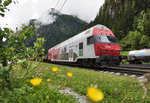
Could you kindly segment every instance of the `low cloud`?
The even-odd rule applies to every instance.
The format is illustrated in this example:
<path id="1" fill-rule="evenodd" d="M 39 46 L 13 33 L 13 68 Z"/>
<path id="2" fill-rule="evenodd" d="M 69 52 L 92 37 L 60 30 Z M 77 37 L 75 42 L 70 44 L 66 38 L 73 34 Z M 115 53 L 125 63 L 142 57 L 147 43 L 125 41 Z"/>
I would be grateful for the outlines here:
<path id="1" fill-rule="evenodd" d="M 14 28 L 19 26 L 23 23 L 27 23 L 30 19 L 37 19 L 41 17 L 46 11 L 52 8 L 55 8 L 56 10 L 60 10 L 60 9 L 65 1 L 66 0 L 60 0 L 56 8 L 55 7 L 58 1 L 58 0 L 18 0 L 19 3 L 17 4 L 12 4 L 9 6 L 10 12 L 7 11 L 5 17 L 0 17 L 0 26 L 5 27 L 3 26 L 7 27 L 6 26 L 10 27 L 14 29 Z M 87 22 L 89 22 L 92 20 L 94 20 L 99 11 L 99 8 L 103 5 L 104 1 L 105 0 L 67 0 L 67 1 L 61 10 L 61 13 L 69 14 L 70 15 L 74 15 Z"/>

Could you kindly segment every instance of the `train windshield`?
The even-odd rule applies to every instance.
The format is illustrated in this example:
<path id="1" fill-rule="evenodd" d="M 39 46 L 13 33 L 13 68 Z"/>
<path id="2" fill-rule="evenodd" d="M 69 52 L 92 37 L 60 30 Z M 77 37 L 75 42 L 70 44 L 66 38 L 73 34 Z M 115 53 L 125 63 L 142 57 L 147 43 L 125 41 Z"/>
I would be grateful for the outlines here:
<path id="1" fill-rule="evenodd" d="M 100 35 L 99 36 L 100 42 L 112 43 L 119 44 L 116 38 L 112 36 Z"/>
<path id="2" fill-rule="evenodd" d="M 93 35 L 95 36 L 88 37 L 87 40 L 87 45 L 88 45 L 100 42 L 103 43 L 110 43 L 119 44 L 116 38 L 112 36 L 100 35 Z"/>
<path id="3" fill-rule="evenodd" d="M 119 44 L 116 38 L 112 36 L 100 35 L 93 35 L 95 36 L 88 37 L 87 40 L 87 45 L 93 44 L 96 43 L 110 43 Z"/>

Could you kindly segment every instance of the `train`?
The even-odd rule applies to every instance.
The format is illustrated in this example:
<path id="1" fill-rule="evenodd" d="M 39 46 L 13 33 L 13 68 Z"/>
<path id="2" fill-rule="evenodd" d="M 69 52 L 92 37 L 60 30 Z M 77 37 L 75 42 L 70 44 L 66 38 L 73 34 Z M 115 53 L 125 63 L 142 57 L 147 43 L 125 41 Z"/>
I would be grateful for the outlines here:
<path id="1" fill-rule="evenodd" d="M 47 55 L 46 60 L 50 61 L 48 62 L 61 63 L 74 63 L 80 65 L 99 66 L 118 66 L 120 63 L 119 57 L 121 50 L 121 48 L 119 43 L 112 31 L 108 28 L 106 26 L 98 24 L 74 36 L 55 46 L 49 49 Z"/>
<path id="2" fill-rule="evenodd" d="M 139 50 L 133 50 L 128 53 L 128 58 L 129 64 L 142 64 L 144 62 L 146 63 L 150 62 L 150 49 L 143 49 Z"/>

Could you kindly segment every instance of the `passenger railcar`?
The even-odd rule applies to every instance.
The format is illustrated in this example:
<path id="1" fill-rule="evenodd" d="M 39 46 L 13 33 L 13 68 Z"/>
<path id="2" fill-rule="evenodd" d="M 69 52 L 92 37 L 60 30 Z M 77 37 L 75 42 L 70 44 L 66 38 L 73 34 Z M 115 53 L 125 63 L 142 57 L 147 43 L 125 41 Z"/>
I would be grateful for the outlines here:
<path id="1" fill-rule="evenodd" d="M 101 66 L 105 65 L 111 66 L 115 66 L 119 65 L 120 61 L 119 62 L 118 56 L 120 55 L 121 49 L 119 44 L 115 36 L 110 29 L 109 30 L 106 26 L 100 25 L 96 25 L 86 30 L 63 42 L 53 47 L 48 50 L 47 59 L 48 60 L 52 62 L 58 62 L 77 63 L 81 65 L 88 65 L 92 66 L 96 65 Z"/>

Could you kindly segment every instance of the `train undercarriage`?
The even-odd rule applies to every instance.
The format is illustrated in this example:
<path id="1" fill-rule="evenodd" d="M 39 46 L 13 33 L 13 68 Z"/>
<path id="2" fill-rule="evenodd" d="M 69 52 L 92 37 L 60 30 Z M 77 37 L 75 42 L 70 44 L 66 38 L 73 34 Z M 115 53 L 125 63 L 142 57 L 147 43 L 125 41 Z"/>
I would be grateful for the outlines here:
<path id="1" fill-rule="evenodd" d="M 107 67 L 110 66 L 108 67 L 113 66 L 119 66 L 120 62 L 118 58 L 119 57 L 114 57 L 110 55 L 102 55 L 104 56 L 99 56 L 99 58 L 94 59 L 96 58 L 92 59 L 91 58 L 89 59 L 81 59 L 77 60 L 77 64 L 82 65 L 87 65 L 92 67 L 103 66 Z"/>

